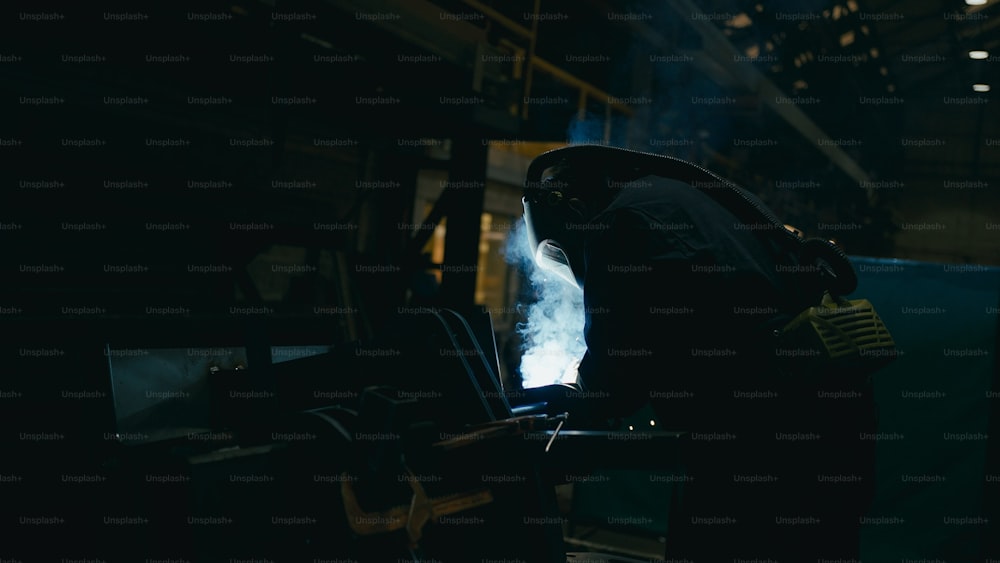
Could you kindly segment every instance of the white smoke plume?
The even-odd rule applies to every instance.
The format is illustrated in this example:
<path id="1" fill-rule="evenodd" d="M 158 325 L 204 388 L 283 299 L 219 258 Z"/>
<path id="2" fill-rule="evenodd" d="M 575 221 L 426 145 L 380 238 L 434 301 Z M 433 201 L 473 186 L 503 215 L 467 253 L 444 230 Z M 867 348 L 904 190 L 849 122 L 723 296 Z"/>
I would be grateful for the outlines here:
<path id="1" fill-rule="evenodd" d="M 532 388 L 562 382 L 570 383 L 576 381 L 576 366 L 586 351 L 584 336 L 584 307 L 582 290 L 554 275 L 549 274 L 537 267 L 533 259 L 533 249 L 529 248 L 525 224 L 522 218 L 517 222 L 506 243 L 505 255 L 508 262 L 520 268 L 530 283 L 534 301 L 519 305 L 525 312 L 526 320 L 516 325 L 522 344 L 522 355 L 520 363 L 520 373 L 523 388 Z"/>

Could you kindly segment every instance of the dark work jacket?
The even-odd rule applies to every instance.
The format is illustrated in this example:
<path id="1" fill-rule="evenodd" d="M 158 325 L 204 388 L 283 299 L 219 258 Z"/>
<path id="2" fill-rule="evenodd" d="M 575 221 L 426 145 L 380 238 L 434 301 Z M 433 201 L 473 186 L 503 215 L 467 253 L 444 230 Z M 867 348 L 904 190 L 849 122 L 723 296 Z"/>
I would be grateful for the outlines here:
<path id="1" fill-rule="evenodd" d="M 763 241 L 760 225 L 741 220 L 705 193 L 682 182 L 652 177 L 631 183 L 586 227 L 584 292 L 587 352 L 581 363 L 579 382 L 593 394 L 602 393 L 610 415 L 626 416 L 650 400 L 669 424 L 708 429 L 718 421 L 718 408 L 698 407 L 695 403 L 716 404 L 731 390 L 753 390 L 775 376 L 769 364 L 774 349 L 772 330 L 801 310 L 802 297 L 792 277 L 784 273 L 794 263 L 775 246 Z"/>
<path id="2" fill-rule="evenodd" d="M 815 556 L 857 556 L 858 520 L 873 496 L 874 440 L 858 440 L 859 432 L 874 432 L 874 408 L 864 383 L 853 380 L 849 374 L 788 372 L 776 357 L 773 331 L 804 309 L 806 297 L 796 281 L 795 260 L 767 241 L 760 230 L 738 218 L 704 192 L 678 181 L 646 178 L 624 189 L 586 228 L 584 289 L 586 353 L 580 364 L 578 381 L 588 396 L 597 398 L 607 416 L 628 416 L 649 402 L 654 409 L 661 429 L 688 432 L 694 447 L 686 454 L 687 471 L 695 478 L 685 485 L 688 515 L 732 516 L 735 526 L 692 526 L 673 536 L 677 555 L 707 555 L 720 561 L 742 556 L 782 556 L 789 560 L 815 560 Z M 787 517 L 814 517 L 821 525 L 796 527 L 805 543 L 782 541 L 792 529 L 771 524 Z M 858 475 L 857 486 L 836 488 L 819 483 L 817 474 Z M 819 399 L 822 390 L 848 392 L 851 400 Z M 748 474 L 765 481 L 764 487 L 737 482 Z"/>

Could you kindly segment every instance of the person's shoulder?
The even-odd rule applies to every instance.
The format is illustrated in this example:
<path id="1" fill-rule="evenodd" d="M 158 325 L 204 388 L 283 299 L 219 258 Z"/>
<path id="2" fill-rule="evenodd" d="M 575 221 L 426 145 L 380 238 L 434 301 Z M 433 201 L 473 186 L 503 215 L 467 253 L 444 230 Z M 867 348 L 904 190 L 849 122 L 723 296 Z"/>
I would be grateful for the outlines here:
<path id="1" fill-rule="evenodd" d="M 650 176 L 625 183 L 617 187 L 616 194 L 607 207 L 606 211 L 627 210 L 654 216 L 675 215 L 686 210 L 698 209 L 702 212 L 719 206 L 718 202 L 703 190 L 679 179 Z"/>
<path id="2" fill-rule="evenodd" d="M 598 214 L 592 222 L 600 226 L 596 231 L 646 231 L 658 222 L 655 217 L 651 216 L 648 210 L 638 205 L 613 204 Z"/>
<path id="3" fill-rule="evenodd" d="M 639 230 L 660 229 L 665 224 L 675 224 L 679 222 L 690 224 L 693 216 L 703 214 L 717 206 L 714 201 L 686 182 L 669 178 L 649 177 L 630 182 L 621 186 L 609 205 L 597 216 L 596 220 L 624 228 L 634 228 Z"/>

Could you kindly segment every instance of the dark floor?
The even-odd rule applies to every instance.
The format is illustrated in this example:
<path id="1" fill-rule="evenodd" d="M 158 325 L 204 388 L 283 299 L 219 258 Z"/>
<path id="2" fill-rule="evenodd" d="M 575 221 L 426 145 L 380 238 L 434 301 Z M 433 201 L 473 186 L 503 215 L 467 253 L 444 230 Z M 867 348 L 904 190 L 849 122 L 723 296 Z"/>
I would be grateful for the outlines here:
<path id="1" fill-rule="evenodd" d="M 663 559 L 666 538 L 649 533 L 633 533 L 591 524 L 581 524 L 574 519 L 573 504 L 573 485 L 561 485 L 556 488 L 560 509 L 567 522 L 564 528 L 564 538 L 567 545 L 567 551 L 604 553 L 645 560 L 659 561 Z"/>

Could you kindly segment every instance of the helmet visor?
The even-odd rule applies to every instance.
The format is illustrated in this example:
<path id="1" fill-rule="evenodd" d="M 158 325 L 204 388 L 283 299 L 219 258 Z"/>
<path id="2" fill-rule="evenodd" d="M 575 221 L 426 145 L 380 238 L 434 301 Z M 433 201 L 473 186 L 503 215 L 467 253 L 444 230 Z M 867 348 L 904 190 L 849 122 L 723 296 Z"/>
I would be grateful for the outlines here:
<path id="1" fill-rule="evenodd" d="M 550 239 L 547 239 L 538 244 L 535 253 L 535 263 L 542 270 L 551 273 L 576 286 L 579 284 L 572 268 L 567 254 L 557 242 Z"/>
<path id="2" fill-rule="evenodd" d="M 522 198 L 528 248 L 536 266 L 542 271 L 553 274 L 579 288 L 579 283 L 572 267 L 568 254 L 560 243 L 551 236 L 558 236 L 560 222 L 554 214 L 547 212 L 543 205 L 540 213 L 533 213 L 533 204 L 526 198 Z"/>

